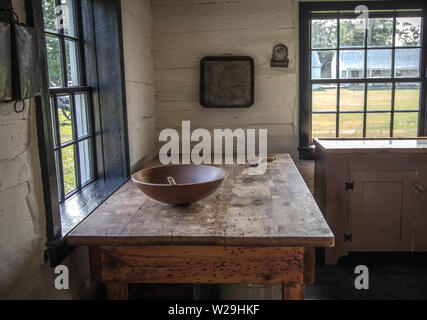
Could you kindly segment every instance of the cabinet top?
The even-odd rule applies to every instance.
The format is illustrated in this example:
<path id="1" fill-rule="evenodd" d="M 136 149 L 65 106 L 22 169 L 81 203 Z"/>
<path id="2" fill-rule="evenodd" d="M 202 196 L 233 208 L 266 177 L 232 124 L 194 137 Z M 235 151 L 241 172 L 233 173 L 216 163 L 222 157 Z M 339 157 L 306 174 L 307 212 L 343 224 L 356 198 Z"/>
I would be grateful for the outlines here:
<path id="1" fill-rule="evenodd" d="M 427 137 L 422 138 L 404 139 L 399 139 L 395 138 L 391 139 L 341 139 L 325 138 L 313 139 L 316 147 L 327 153 L 381 153 L 386 152 L 409 153 L 427 153 Z"/>

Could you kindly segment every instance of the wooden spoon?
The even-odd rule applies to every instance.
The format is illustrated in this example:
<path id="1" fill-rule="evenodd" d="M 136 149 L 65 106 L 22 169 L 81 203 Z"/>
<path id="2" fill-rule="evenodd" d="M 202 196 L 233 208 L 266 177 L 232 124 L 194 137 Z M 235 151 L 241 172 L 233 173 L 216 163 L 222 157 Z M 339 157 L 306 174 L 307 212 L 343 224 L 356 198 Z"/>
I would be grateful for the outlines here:
<path id="1" fill-rule="evenodd" d="M 170 185 L 172 186 L 176 186 L 177 184 L 173 177 L 169 176 L 168 178 L 167 176 L 167 179 Z"/>

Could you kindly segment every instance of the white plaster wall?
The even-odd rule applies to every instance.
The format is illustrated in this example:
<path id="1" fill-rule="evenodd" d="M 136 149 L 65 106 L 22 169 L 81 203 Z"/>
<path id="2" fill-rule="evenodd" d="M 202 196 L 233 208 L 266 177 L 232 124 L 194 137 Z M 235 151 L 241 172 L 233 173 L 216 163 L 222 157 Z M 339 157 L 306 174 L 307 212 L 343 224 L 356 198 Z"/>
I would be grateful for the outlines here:
<path id="1" fill-rule="evenodd" d="M 59 291 L 54 288 L 54 280 L 56 276 L 50 266 L 44 262 L 44 254 L 46 247 L 46 225 L 38 147 L 35 110 L 36 106 L 34 99 L 27 99 L 24 113 L 15 113 L 13 109 L 14 103 L 0 103 L 0 299 L 69 299 L 79 297 L 83 298 L 90 296 L 93 288 L 89 279 L 89 270 L 87 249 L 79 248 L 66 258 L 63 264 L 69 266 L 70 276 L 70 290 Z M 25 9 L 24 0 L 13 0 L 13 6 L 19 17 L 21 22 L 25 22 Z"/>
<path id="2" fill-rule="evenodd" d="M 19 277 L 22 268 L 27 266 L 27 261 L 31 260 L 32 252 L 43 252 L 44 236 L 38 231 L 44 227 L 44 219 L 40 219 L 44 211 L 42 199 L 40 180 L 40 167 L 37 148 L 37 142 L 34 138 L 35 123 L 33 115 L 34 105 L 33 101 L 27 100 L 27 106 L 24 113 L 20 114 L 14 113 L 12 103 L 0 105 L 0 171 L 1 175 L 0 186 L 0 296 L 7 294 L 14 279 Z"/>
<path id="3" fill-rule="evenodd" d="M 298 86 L 296 49 L 297 45 L 297 24 L 298 4 L 297 0 L 232 0 L 228 1 L 218 0 L 152 0 L 153 22 L 153 48 L 156 91 L 156 104 L 157 128 L 180 128 L 181 120 L 190 120 L 193 129 L 201 127 L 209 129 L 218 128 L 267 128 L 269 133 L 268 140 L 269 152 L 290 152 L 295 154 L 298 143 L 298 110 L 297 106 Z M 199 105 L 199 63 L 202 56 L 223 54 L 248 55 L 255 59 L 255 105 L 247 109 L 206 109 Z M 270 68 L 270 62 L 273 45 L 284 43 L 289 49 L 289 68 Z"/>
<path id="4" fill-rule="evenodd" d="M 23 113 L 18 114 L 13 111 L 13 103 L 0 103 L 0 269 L 0 298 L 15 299 L 70 299 L 74 297 L 85 297 L 90 292 L 89 271 L 86 249 L 82 248 L 74 251 L 63 263 L 69 267 L 70 273 L 70 290 L 64 291 L 57 291 L 54 286 L 55 273 L 44 261 L 44 255 L 46 239 L 45 212 L 43 201 L 41 175 L 38 148 L 34 100 L 30 99 L 26 101 L 26 107 Z"/>
<path id="5" fill-rule="evenodd" d="M 150 160 L 154 155 L 157 138 L 156 135 L 156 128 L 155 105 L 154 98 L 155 94 L 152 49 L 152 25 L 151 4 L 151 0 L 122 0 L 122 16 L 123 44 L 125 68 L 125 76 L 127 103 L 130 160 L 131 172 L 139 169 L 144 162 Z"/>

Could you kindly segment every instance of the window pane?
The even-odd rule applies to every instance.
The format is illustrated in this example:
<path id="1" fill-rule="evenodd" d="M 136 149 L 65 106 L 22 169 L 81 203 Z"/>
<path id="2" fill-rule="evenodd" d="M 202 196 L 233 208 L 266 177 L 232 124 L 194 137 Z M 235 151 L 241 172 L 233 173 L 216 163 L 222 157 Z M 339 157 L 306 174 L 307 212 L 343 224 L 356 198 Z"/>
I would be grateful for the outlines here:
<path id="1" fill-rule="evenodd" d="M 312 34 L 311 43 L 313 49 L 328 48 L 337 48 L 337 22 L 336 18 L 331 20 L 312 20 L 311 29 Z"/>
<path id="2" fill-rule="evenodd" d="M 387 46 L 387 47 L 392 45 L 393 31 L 393 18 L 376 18 L 374 19 L 369 19 L 369 27 L 367 31 L 368 33 L 367 37 L 368 39 L 368 46 L 371 47 Z"/>
<path id="3" fill-rule="evenodd" d="M 339 72 L 340 78 L 364 78 L 364 59 L 365 59 L 363 50 L 343 50 L 339 52 L 340 59 L 339 63 L 340 73 Z"/>
<path id="4" fill-rule="evenodd" d="M 366 136 L 369 137 L 373 137 L 375 138 L 380 137 L 389 137 L 390 135 L 390 128 L 391 114 L 389 113 L 368 113 L 367 116 L 367 125 Z"/>
<path id="5" fill-rule="evenodd" d="M 313 138 L 322 137 L 336 137 L 336 115 L 334 114 L 312 114 L 312 136 Z"/>
<path id="6" fill-rule="evenodd" d="M 365 24 L 364 26 L 365 20 L 363 19 L 340 19 L 340 47 L 363 47 L 365 42 Z"/>
<path id="7" fill-rule="evenodd" d="M 56 151 L 54 152 L 55 156 L 55 164 L 57 180 L 58 194 L 59 200 L 61 197 L 62 191 L 62 184 L 60 166 L 59 155 L 59 151 Z"/>
<path id="8" fill-rule="evenodd" d="M 49 82 L 49 86 L 52 88 L 59 87 L 63 86 L 62 76 L 62 72 L 61 53 L 60 48 L 59 39 L 54 37 L 46 36 L 46 44 L 48 64 Z"/>
<path id="9" fill-rule="evenodd" d="M 340 111 L 363 111 L 364 107 L 364 102 L 365 84 L 361 83 L 345 83 L 340 85 Z"/>
<path id="10" fill-rule="evenodd" d="M 59 140 L 57 134 L 57 126 L 56 121 L 55 110 L 53 106 L 55 105 L 54 103 L 54 99 L 52 96 L 50 99 L 50 104 L 52 107 L 51 109 L 50 107 L 51 113 L 51 119 L 52 129 L 54 144 L 55 146 L 59 145 Z"/>
<path id="11" fill-rule="evenodd" d="M 64 34 L 75 37 L 77 36 L 76 27 L 75 15 L 74 4 L 74 0 L 62 0 L 63 5 L 62 8 L 65 12 L 63 14 L 63 22 Z"/>
<path id="12" fill-rule="evenodd" d="M 337 111 L 337 89 L 336 84 L 314 84 L 312 87 L 312 111 Z"/>
<path id="13" fill-rule="evenodd" d="M 407 113 L 403 113 L 397 112 L 394 116 L 394 126 L 393 137 L 418 137 L 418 118 L 419 116 L 418 112 Z"/>
<path id="14" fill-rule="evenodd" d="M 67 65 L 67 70 L 68 86 L 78 86 L 80 82 L 79 79 L 79 72 L 78 51 L 77 42 L 73 41 L 67 40 L 65 42 L 66 53 Z"/>
<path id="15" fill-rule="evenodd" d="M 57 96 L 58 113 L 59 127 L 60 137 L 60 141 L 62 144 L 67 142 L 73 139 L 72 121 L 71 103 L 70 96 Z"/>
<path id="16" fill-rule="evenodd" d="M 54 32 L 55 33 L 59 33 L 57 25 L 56 5 L 56 1 L 54 0 L 43 0 L 42 4 L 43 8 L 44 26 L 46 31 Z"/>
<path id="17" fill-rule="evenodd" d="M 395 77 L 419 77 L 420 61 L 420 49 L 395 49 Z"/>
<path id="18" fill-rule="evenodd" d="M 339 137 L 363 137 L 363 113 L 343 113 L 345 114 L 340 114 L 339 131 Z"/>
<path id="19" fill-rule="evenodd" d="M 336 78 L 336 62 L 335 58 L 336 52 L 335 50 L 326 50 L 324 51 L 312 51 L 312 79 L 332 79 Z"/>
<path id="20" fill-rule="evenodd" d="M 383 50 L 379 49 L 375 49 L 371 50 L 368 50 L 367 55 L 367 78 L 379 78 L 383 77 L 391 78 L 392 60 L 392 50 L 386 49 Z"/>
<path id="21" fill-rule="evenodd" d="M 396 18 L 396 46 L 421 46 L 421 17 L 406 17 L 404 18 Z"/>
<path id="22" fill-rule="evenodd" d="M 77 133 L 79 138 L 83 136 L 85 136 L 89 134 L 89 118 L 87 102 L 87 96 L 85 93 L 75 94 L 75 97 L 76 115 L 75 115 L 77 126 Z"/>
<path id="23" fill-rule="evenodd" d="M 419 110 L 420 94 L 420 90 L 421 86 L 420 83 L 396 83 L 395 88 L 395 104 L 394 106 L 395 110 Z"/>
<path id="24" fill-rule="evenodd" d="M 392 83 L 368 83 L 367 106 L 367 110 L 370 111 L 387 110 L 391 110 L 392 94 Z"/>
<path id="25" fill-rule="evenodd" d="M 91 180 L 92 176 L 91 163 L 91 140 L 85 140 L 79 143 L 80 172 L 81 176 L 81 184 L 84 184 L 90 180 Z"/>
<path id="26" fill-rule="evenodd" d="M 67 194 L 73 190 L 76 189 L 76 183 L 75 160 L 75 154 L 74 145 L 72 145 L 61 149 L 62 155 L 63 172 L 64 180 L 64 186 L 65 194 Z"/>

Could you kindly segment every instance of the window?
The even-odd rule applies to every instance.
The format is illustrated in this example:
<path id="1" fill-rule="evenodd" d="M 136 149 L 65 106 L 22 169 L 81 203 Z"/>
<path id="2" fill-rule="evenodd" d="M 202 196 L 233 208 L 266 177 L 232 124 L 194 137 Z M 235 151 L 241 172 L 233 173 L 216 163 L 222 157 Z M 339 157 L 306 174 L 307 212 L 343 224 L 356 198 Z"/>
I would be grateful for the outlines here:
<path id="1" fill-rule="evenodd" d="M 42 73 L 42 94 L 36 99 L 39 151 L 43 182 L 43 192 L 46 209 L 46 225 L 50 260 L 52 265 L 57 265 L 72 248 L 67 247 L 64 238 L 72 229 L 90 214 L 125 182 L 129 179 L 129 159 L 126 117 L 126 103 L 123 67 L 120 2 L 116 0 L 44 0 L 40 1 L 26 1 L 27 19 L 40 31 L 39 50 Z"/>
<path id="2" fill-rule="evenodd" d="M 116 0 L 44 0 L 40 1 L 25 1 L 28 23 L 39 31 L 38 46 L 41 70 L 41 91 L 39 96 L 35 97 L 39 153 L 42 176 L 44 202 L 46 209 L 47 255 L 53 267 L 61 263 L 64 258 L 73 248 L 66 245 L 65 237 L 72 229 L 90 214 L 125 182 L 129 179 L 129 156 L 127 134 L 126 98 L 125 94 L 120 2 Z M 61 20 L 56 23 L 57 14 Z"/>
<path id="3" fill-rule="evenodd" d="M 311 20 L 311 52 L 316 63 L 311 66 L 311 81 L 312 137 L 417 137 L 419 121 L 421 80 L 420 74 L 422 42 L 421 37 L 422 18 L 415 16 L 405 17 L 400 15 L 392 17 L 368 19 L 368 28 L 364 29 L 364 20 L 342 18 L 338 13 L 337 17 L 321 19 L 313 16 Z"/>
<path id="4" fill-rule="evenodd" d="M 43 0 L 43 13 L 45 25 L 45 34 L 48 68 L 49 89 L 51 104 L 55 159 L 58 187 L 59 202 L 62 203 L 71 196 L 89 184 L 94 181 L 94 138 L 92 122 L 92 103 L 91 88 L 86 86 L 84 74 L 84 60 L 82 54 L 82 37 L 79 28 L 79 13 L 76 0 Z"/>
<path id="5" fill-rule="evenodd" d="M 408 6 L 407 10 L 401 9 L 391 9 L 402 6 L 392 2 L 373 2 L 368 5 L 369 17 L 365 19 L 354 13 L 355 7 L 353 3 L 330 3 L 321 5 L 312 3 L 300 4 L 300 49 L 301 53 L 300 78 L 300 88 L 307 88 L 306 92 L 300 91 L 301 114 L 300 139 L 302 148 L 307 148 L 315 137 L 363 138 L 414 137 L 425 134 L 425 83 L 423 61 L 423 33 L 425 11 Z"/>

